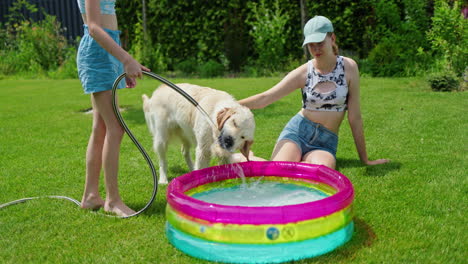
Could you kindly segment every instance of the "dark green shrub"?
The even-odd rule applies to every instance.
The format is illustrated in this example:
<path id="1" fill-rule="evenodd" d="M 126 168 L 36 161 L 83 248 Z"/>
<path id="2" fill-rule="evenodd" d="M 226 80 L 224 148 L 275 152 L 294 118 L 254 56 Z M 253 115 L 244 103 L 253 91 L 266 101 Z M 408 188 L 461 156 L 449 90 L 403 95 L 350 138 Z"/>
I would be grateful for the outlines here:
<path id="1" fill-rule="evenodd" d="M 70 46 L 67 51 L 65 55 L 65 58 L 62 64 L 54 71 L 49 71 L 47 75 L 51 78 L 54 79 L 66 79 L 77 78 L 78 74 L 77 73 L 77 65 L 76 61 L 77 51 L 76 47 Z M 77 43 L 79 43 L 78 40 Z"/>
<path id="2" fill-rule="evenodd" d="M 453 5 L 444 0 L 436 0 L 435 5 L 434 15 L 432 18 L 432 27 L 427 33 L 427 37 L 432 46 L 434 53 L 439 65 L 443 65 L 443 68 L 437 70 L 444 71 L 450 71 L 456 73 L 457 76 L 461 77 L 468 66 L 468 20 L 464 18 L 460 11 L 462 4 L 458 1 L 453 1 Z"/>
<path id="3" fill-rule="evenodd" d="M 183 74 L 190 75 L 194 74 L 197 70 L 198 66 L 198 63 L 196 59 L 194 58 L 189 58 L 189 59 L 182 61 L 176 64 L 174 67 L 175 70 L 178 71 L 182 72 Z"/>
<path id="4" fill-rule="evenodd" d="M 383 76 L 394 76 L 403 70 L 404 66 L 403 62 L 400 60 L 399 55 L 402 50 L 402 48 L 390 38 L 381 41 L 370 53 L 368 59 L 368 66 L 371 73 L 374 76 L 382 77 Z"/>
<path id="5" fill-rule="evenodd" d="M 31 12 L 37 12 L 37 9 L 26 1 L 17 1 L 10 10 L 9 20 L 0 30 L 0 39 L 2 42 L 0 52 L 0 74 L 10 75 L 17 74 L 23 74 L 32 76 L 41 75 L 51 71 L 56 71 L 65 61 L 70 51 L 70 46 L 65 38 L 62 34 L 61 26 L 56 17 L 44 13 L 44 19 L 40 21 L 31 21 L 23 18 L 19 11 L 23 6 Z"/>
<path id="6" fill-rule="evenodd" d="M 214 77 L 221 76 L 224 74 L 225 69 L 223 65 L 213 60 L 209 60 L 209 61 L 201 65 L 200 65 L 198 70 L 201 78 L 210 78 Z"/>
<path id="7" fill-rule="evenodd" d="M 372 76 L 383 77 L 413 76 L 424 73 L 432 59 L 429 53 L 419 46 L 416 35 L 421 34 L 417 32 L 403 32 L 400 34 L 393 34 L 388 37 L 382 39 L 369 54 L 367 61 L 366 70 L 369 70 Z M 410 38 L 411 34 L 415 36 L 414 38 Z"/>
<path id="8" fill-rule="evenodd" d="M 289 15 L 282 9 L 278 0 L 276 0 L 272 3 L 262 0 L 258 3 L 251 2 L 249 4 L 251 11 L 249 18 L 246 22 L 251 27 L 250 34 L 252 36 L 254 43 L 254 49 L 258 57 L 255 62 L 256 66 L 262 67 L 273 72 L 281 69 L 285 61 L 286 56 L 285 51 L 286 44 L 288 40 L 289 26 L 288 28 Z"/>
<path id="9" fill-rule="evenodd" d="M 455 73 L 449 72 L 442 72 L 444 73 L 439 73 L 431 75 L 428 80 L 433 91 L 451 91 L 458 90 L 459 86 L 459 82 Z"/>

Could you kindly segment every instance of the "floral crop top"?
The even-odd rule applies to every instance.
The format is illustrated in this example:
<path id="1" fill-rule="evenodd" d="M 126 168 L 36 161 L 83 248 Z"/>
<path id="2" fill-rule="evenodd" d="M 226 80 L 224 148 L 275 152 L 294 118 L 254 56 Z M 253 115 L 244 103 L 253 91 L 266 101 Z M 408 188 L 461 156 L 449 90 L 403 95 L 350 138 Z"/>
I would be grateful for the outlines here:
<path id="1" fill-rule="evenodd" d="M 347 102 L 348 88 L 345 76 L 344 67 L 344 60 L 342 56 L 337 56 L 337 60 L 336 65 L 332 72 L 325 74 L 321 74 L 317 72 L 311 60 L 309 60 L 308 65 L 307 80 L 304 88 L 302 88 L 302 94 L 303 108 L 308 110 L 319 111 L 332 111 L 341 112 L 347 110 Z M 332 83 L 336 88 L 328 92 L 320 92 L 315 88 L 322 83 Z"/>
<path id="2" fill-rule="evenodd" d="M 116 14 L 115 9 L 115 4 L 116 0 L 100 0 L 100 8 L 101 14 L 105 14 L 114 15 Z M 81 15 L 86 13 L 85 6 L 85 0 L 77 0 Z"/>

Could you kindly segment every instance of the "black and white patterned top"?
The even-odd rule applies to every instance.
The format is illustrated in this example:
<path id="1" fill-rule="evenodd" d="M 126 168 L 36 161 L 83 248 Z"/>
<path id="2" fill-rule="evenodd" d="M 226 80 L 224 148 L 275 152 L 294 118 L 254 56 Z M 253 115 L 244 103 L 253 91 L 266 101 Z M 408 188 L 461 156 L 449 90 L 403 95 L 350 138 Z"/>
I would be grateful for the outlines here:
<path id="1" fill-rule="evenodd" d="M 315 67 L 313 65 L 312 60 L 309 60 L 308 65 L 308 73 L 306 83 L 304 88 L 302 88 L 302 94 L 303 108 L 308 110 L 321 111 L 332 111 L 341 112 L 347 110 L 347 102 L 348 88 L 345 76 L 344 61 L 343 56 L 337 56 L 337 60 L 335 68 L 330 73 L 323 75 L 316 71 Z M 315 89 L 318 84 L 325 82 L 331 82 L 336 85 L 336 89 L 325 93 L 321 93 L 315 90 Z"/>

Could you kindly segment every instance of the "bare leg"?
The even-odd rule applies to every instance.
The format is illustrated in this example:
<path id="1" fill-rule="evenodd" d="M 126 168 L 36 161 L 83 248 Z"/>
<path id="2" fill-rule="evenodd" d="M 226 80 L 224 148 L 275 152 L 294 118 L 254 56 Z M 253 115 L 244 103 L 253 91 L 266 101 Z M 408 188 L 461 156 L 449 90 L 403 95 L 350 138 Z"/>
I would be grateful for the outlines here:
<path id="1" fill-rule="evenodd" d="M 320 150 L 316 150 L 310 152 L 305 155 L 303 160 L 302 162 L 310 163 L 320 165 L 324 165 L 332 169 L 335 169 L 336 164 L 336 160 L 334 156 L 330 153 L 326 151 Z"/>
<path id="2" fill-rule="evenodd" d="M 289 140 L 280 140 L 276 145 L 272 154 L 272 160 L 275 161 L 283 161 L 300 162 L 302 157 L 301 156 L 301 151 L 299 147 L 293 142 Z"/>
<path id="3" fill-rule="evenodd" d="M 106 198 L 104 206 L 105 211 L 114 213 L 120 216 L 127 216 L 136 213 L 122 202 L 118 187 L 118 168 L 120 145 L 123 137 L 124 131 L 114 114 L 112 106 L 112 94 L 110 90 L 108 91 L 100 92 L 92 94 L 94 111 L 97 111 L 100 116 L 104 121 L 106 129 L 106 133 L 102 153 L 102 163 L 104 171 L 104 175 L 106 188 Z"/>
<path id="4" fill-rule="evenodd" d="M 99 194 L 99 181 L 102 164 L 102 148 L 103 148 L 106 131 L 104 120 L 99 115 L 97 111 L 93 111 L 93 123 L 92 132 L 89 139 L 86 155 L 86 179 L 84 191 L 81 203 L 81 208 L 96 210 L 105 205 Z"/>

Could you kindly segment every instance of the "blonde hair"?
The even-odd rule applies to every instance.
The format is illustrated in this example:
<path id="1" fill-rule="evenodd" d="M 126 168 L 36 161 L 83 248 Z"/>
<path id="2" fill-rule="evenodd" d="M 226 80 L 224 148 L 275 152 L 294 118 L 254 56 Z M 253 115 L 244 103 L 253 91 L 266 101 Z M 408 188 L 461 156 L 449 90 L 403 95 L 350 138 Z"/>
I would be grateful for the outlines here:
<path id="1" fill-rule="evenodd" d="M 336 44 L 336 40 L 335 43 L 332 44 L 332 48 L 335 56 L 336 55 L 337 56 L 339 52 L 339 49 L 337 45 Z M 329 37 L 330 37 L 335 33 L 331 32 L 328 32 L 327 35 Z"/>

